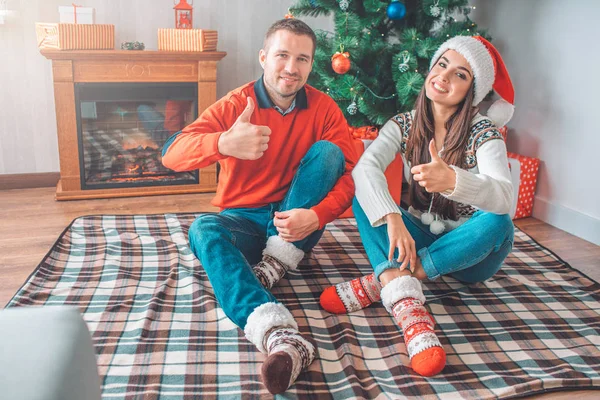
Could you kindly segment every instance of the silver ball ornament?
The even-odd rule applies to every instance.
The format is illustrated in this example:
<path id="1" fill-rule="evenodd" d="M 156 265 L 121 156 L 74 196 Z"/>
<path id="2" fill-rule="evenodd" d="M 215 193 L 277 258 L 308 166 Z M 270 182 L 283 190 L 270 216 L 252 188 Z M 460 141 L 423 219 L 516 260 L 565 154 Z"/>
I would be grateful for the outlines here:
<path id="1" fill-rule="evenodd" d="M 347 107 L 347 111 L 350 115 L 354 115 L 357 113 L 358 109 L 357 105 L 355 101 L 351 101 L 353 102 Z"/>

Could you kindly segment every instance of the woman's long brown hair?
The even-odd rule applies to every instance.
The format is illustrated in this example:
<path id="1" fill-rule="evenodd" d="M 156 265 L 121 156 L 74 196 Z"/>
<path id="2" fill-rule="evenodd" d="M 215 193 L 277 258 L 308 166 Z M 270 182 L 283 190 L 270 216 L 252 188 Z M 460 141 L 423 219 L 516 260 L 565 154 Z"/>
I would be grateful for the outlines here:
<path id="1" fill-rule="evenodd" d="M 445 138 L 441 158 L 449 165 L 465 168 L 465 151 L 469 137 L 470 125 L 473 114 L 472 103 L 474 95 L 474 86 L 472 82 L 465 98 L 459 105 L 456 111 L 445 123 L 447 134 Z M 431 162 L 431 156 L 428 149 L 429 143 L 435 136 L 434 121 L 431 101 L 426 97 L 424 85 L 415 103 L 415 115 L 407 144 L 406 155 L 412 166 L 423 164 Z M 412 179 L 409 188 L 409 200 L 411 205 L 418 210 L 428 210 L 432 195 Z M 433 201 L 432 210 L 443 218 L 457 220 L 456 203 L 438 194 Z"/>

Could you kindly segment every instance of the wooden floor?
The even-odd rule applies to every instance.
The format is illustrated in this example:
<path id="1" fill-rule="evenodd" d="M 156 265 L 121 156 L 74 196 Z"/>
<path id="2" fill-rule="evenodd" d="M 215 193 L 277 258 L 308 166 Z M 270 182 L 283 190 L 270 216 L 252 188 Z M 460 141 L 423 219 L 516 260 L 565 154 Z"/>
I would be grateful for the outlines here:
<path id="1" fill-rule="evenodd" d="M 0 307 L 4 306 L 22 285 L 51 247 L 59 235 L 72 220 L 82 215 L 107 214 L 148 214 L 174 212 L 216 211 L 210 204 L 213 194 L 199 194 L 112 199 L 58 202 L 54 200 L 55 188 L 38 188 L 0 191 Z M 540 243 L 556 253 L 560 257 L 572 266 L 583 271 L 600 282 L 600 247 L 532 218 L 517 220 L 516 225 Z M 535 396 L 530 399 L 569 399 L 576 395 L 580 400 L 597 398 L 598 392 L 580 391 L 578 392 L 561 392 Z"/>

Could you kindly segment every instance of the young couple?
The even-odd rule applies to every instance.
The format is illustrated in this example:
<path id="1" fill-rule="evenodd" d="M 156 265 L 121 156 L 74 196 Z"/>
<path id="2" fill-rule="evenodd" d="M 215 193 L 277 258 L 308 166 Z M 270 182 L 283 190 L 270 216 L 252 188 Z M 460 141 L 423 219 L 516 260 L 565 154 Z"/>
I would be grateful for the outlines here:
<path id="1" fill-rule="evenodd" d="M 355 193 L 354 210 L 363 243 L 375 274 L 327 289 L 320 298 L 324 308 L 332 312 L 352 312 L 380 299 L 402 328 L 413 370 L 428 377 L 443 370 L 446 355 L 434 332 L 434 320 L 424 307 L 425 298 L 419 281 L 449 275 L 465 282 L 481 282 L 496 273 L 513 245 L 513 225 L 508 215 L 512 191 L 504 140 L 497 129 L 512 116 L 513 88 L 499 55 L 491 44 L 479 37 L 455 37 L 443 44 L 432 59 L 431 69 L 413 111 L 393 116 L 357 163 L 344 115 L 332 98 L 305 84 L 312 68 L 316 42 L 315 33 L 299 19 L 279 20 L 268 29 L 259 56 L 264 76 L 229 93 L 204 112 L 195 122 L 170 138 L 163 149 L 163 165 L 178 171 L 195 170 L 219 161 L 221 167 L 219 183 L 213 204 L 221 208 L 221 213 L 201 215 L 189 229 L 189 244 L 207 273 L 217 299 L 227 316 L 244 331 L 246 337 L 266 356 L 261 372 L 263 382 L 271 393 L 283 393 L 314 360 L 317 349 L 300 331 L 291 313 L 269 291 L 290 269 L 295 270 L 305 253 L 317 245 L 325 226 L 350 206 Z M 389 194 L 383 172 L 399 151 L 402 156 L 410 189 L 410 210 L 399 209 Z M 478 114 L 475 107 L 493 87 L 504 100 L 492 107 L 487 118 Z"/>

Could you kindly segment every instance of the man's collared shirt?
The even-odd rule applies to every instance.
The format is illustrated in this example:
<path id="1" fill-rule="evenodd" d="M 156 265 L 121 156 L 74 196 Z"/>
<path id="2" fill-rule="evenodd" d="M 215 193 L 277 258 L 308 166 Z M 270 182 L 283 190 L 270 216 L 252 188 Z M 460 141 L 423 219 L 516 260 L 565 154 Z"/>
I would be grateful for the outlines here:
<path id="1" fill-rule="evenodd" d="M 307 102 L 306 91 L 304 86 L 297 92 L 295 97 L 289 108 L 286 110 L 281 109 L 281 108 L 273 103 L 264 85 L 264 74 L 256 82 L 254 86 L 255 94 L 257 98 L 259 107 L 264 108 L 273 108 L 277 110 L 283 116 L 284 116 L 290 113 L 297 107 L 300 109 L 304 109 L 308 108 Z"/>
<path id="2" fill-rule="evenodd" d="M 289 108 L 286 110 L 281 109 L 279 106 L 275 105 L 273 107 L 280 113 L 284 116 L 289 113 L 293 111 L 295 107 L 296 103 L 296 99 L 294 98 Z"/>

